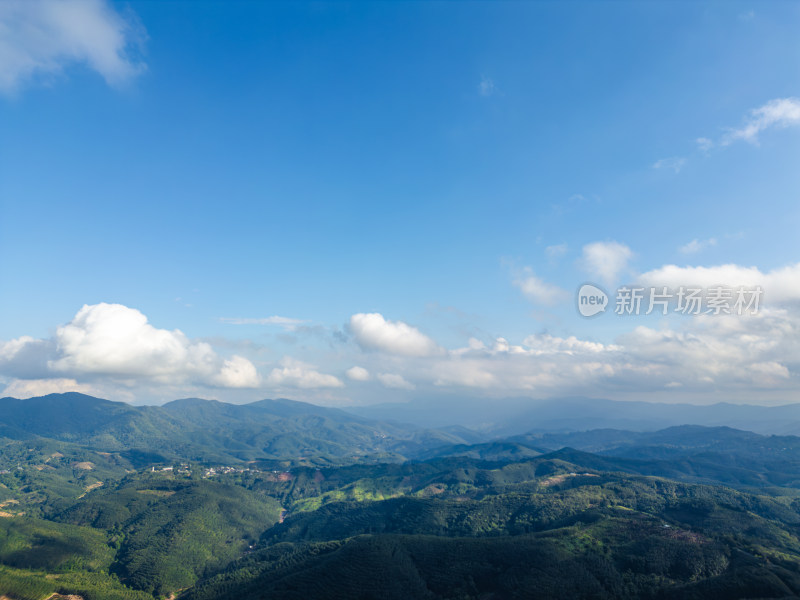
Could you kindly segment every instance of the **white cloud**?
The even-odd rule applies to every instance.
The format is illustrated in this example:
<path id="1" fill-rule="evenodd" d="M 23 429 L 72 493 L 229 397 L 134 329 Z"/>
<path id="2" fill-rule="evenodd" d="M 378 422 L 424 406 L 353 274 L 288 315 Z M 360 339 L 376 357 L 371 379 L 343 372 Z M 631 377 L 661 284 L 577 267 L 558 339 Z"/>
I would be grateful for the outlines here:
<path id="1" fill-rule="evenodd" d="M 350 379 L 356 381 L 368 381 L 370 378 L 370 374 L 368 370 L 362 367 L 358 366 L 354 366 L 346 371 L 346 376 Z"/>
<path id="2" fill-rule="evenodd" d="M 497 338 L 491 348 L 472 339 L 468 347 L 454 350 L 445 358 L 426 364 L 424 374 L 418 374 L 418 378 L 428 378 L 437 386 L 461 386 L 471 388 L 480 388 L 498 394 L 525 392 L 560 393 L 566 390 L 576 390 L 614 374 L 614 363 L 618 362 L 622 348 L 615 345 L 606 345 L 573 337 L 563 338 L 546 334 L 528 336 L 521 345 L 509 343 L 504 337 Z"/>
<path id="3" fill-rule="evenodd" d="M 782 379 L 788 379 L 790 376 L 790 372 L 786 366 L 774 361 L 765 362 L 755 363 L 750 365 L 750 370 L 756 373 L 759 373 L 769 378 Z"/>
<path id="4" fill-rule="evenodd" d="M 351 381 L 376 381 L 389 388 L 428 391 L 450 387 L 486 397 L 530 396 L 541 397 L 576 395 L 654 399 L 728 399 L 769 398 L 789 401 L 800 393 L 800 314 L 795 310 L 800 302 L 800 263 L 768 271 L 734 264 L 705 267 L 662 266 L 638 277 L 638 284 L 656 287 L 761 286 L 764 292 L 758 314 L 743 316 L 668 316 L 654 328 L 652 320 L 616 319 L 627 331 L 613 340 L 595 340 L 559 332 L 522 336 L 470 338 L 464 347 L 446 351 L 414 327 L 373 314 L 354 314 L 349 327 L 355 340 L 364 347 L 382 352 L 361 354 L 352 346 L 341 346 L 336 360 L 353 360 L 344 375 Z M 209 344 L 189 339 L 181 332 L 154 328 L 142 313 L 121 305 L 103 304 L 83 307 L 69 324 L 59 327 L 52 339 L 40 340 L 26 336 L 0 344 L 0 374 L 11 379 L 9 395 L 33 395 L 75 389 L 89 393 L 99 389 L 116 394 L 113 386 L 130 389 L 153 385 L 177 395 L 179 386 L 194 385 L 232 388 L 262 385 L 256 367 L 243 357 L 220 357 Z M 290 389 L 293 396 L 307 394 L 313 402 L 327 394 L 334 395 L 345 386 L 342 380 L 309 363 L 286 357 L 264 377 L 263 386 Z M 372 386 L 350 385 L 347 393 L 365 391 Z"/>
<path id="5" fill-rule="evenodd" d="M 58 328 L 55 337 L 60 357 L 50 362 L 50 366 L 54 371 L 130 376 L 143 376 L 166 379 L 179 375 L 210 371 L 217 358 L 210 345 L 205 343 L 193 343 L 179 330 L 170 331 L 156 328 L 149 324 L 146 316 L 139 311 L 122 305 L 101 303 L 96 305 L 85 305 L 68 324 Z"/>
<path id="6" fill-rule="evenodd" d="M 50 376 L 50 370 L 48 366 L 48 362 L 55 352 L 55 343 L 51 340 L 38 340 L 28 336 L 23 336 L 6 342 L 0 341 L 0 373 L 22 379 L 30 379 L 45 378 Z"/>
<path id="7" fill-rule="evenodd" d="M 131 79 L 144 70 L 145 66 L 135 55 L 134 49 L 145 37 L 144 31 L 130 11 L 124 18 L 105 0 L 3 0 L 0 4 L 0 92 L 11 93 L 33 79 L 53 77 L 72 64 L 85 64 L 102 75 L 110 85 L 117 86 Z"/>
<path id="8" fill-rule="evenodd" d="M 680 171 L 686 163 L 686 159 L 682 157 L 672 157 L 658 160 L 651 166 L 655 169 L 672 169 L 676 173 L 680 172 Z"/>
<path id="9" fill-rule="evenodd" d="M 703 153 L 708 153 L 712 148 L 727 146 L 737 141 L 742 140 L 758 145 L 759 134 L 769 129 L 778 128 L 786 128 L 794 126 L 800 126 L 800 98 L 790 97 L 773 99 L 761 106 L 750 111 L 743 125 L 738 128 L 728 128 L 726 134 L 716 141 L 706 137 L 699 137 L 694 140 L 698 150 Z M 678 157 L 659 160 L 652 167 L 657 168 L 672 168 L 677 172 L 685 165 L 685 159 Z M 752 16 L 752 11 L 744 14 Z"/>
<path id="10" fill-rule="evenodd" d="M 667 265 L 641 274 L 638 278 L 638 282 L 648 287 L 667 287 L 675 290 L 680 287 L 707 288 L 715 286 L 740 287 L 754 288 L 759 285 L 763 291 L 763 303 L 783 303 L 800 301 L 800 263 L 764 272 L 755 267 L 746 267 L 734 264 L 728 264 L 709 267 L 680 267 L 676 265 Z"/>
<path id="11" fill-rule="evenodd" d="M 484 342 L 475 338 L 470 337 L 468 341 L 468 346 L 464 348 L 459 348 L 449 351 L 450 356 L 456 356 L 473 353 L 473 352 L 486 350 L 486 346 Z"/>
<path id="12" fill-rule="evenodd" d="M 797 381 L 791 382 L 791 372 L 796 374 L 800 361 L 800 321 L 785 311 L 763 311 L 745 318 L 734 316 L 701 316 L 685 322 L 681 329 L 655 329 L 639 326 L 619 339 L 630 359 L 639 361 L 641 372 L 647 372 L 654 382 L 661 381 L 665 386 L 675 381 L 687 386 L 701 387 L 711 386 L 715 389 L 740 389 L 751 394 L 755 388 L 793 386 L 797 390 Z"/>
<path id="13" fill-rule="evenodd" d="M 34 343 L 36 340 L 29 336 L 20 336 L 22 337 L 0 344 L 0 360 L 9 361 L 13 359 L 30 344 Z"/>
<path id="14" fill-rule="evenodd" d="M 454 385 L 472 388 L 482 388 L 486 389 L 499 387 L 497 379 L 493 373 L 494 365 L 487 364 L 487 361 L 476 358 L 462 358 L 464 359 L 443 361 L 437 364 L 432 371 L 434 386 L 450 386 Z"/>
<path id="15" fill-rule="evenodd" d="M 757 314 L 742 316 L 733 315 L 679 316 L 668 317 L 659 329 L 632 319 L 628 321 L 630 329 L 611 343 L 568 335 L 541 333 L 525 337 L 521 343 L 500 337 L 488 344 L 472 337 L 465 347 L 421 359 L 413 357 L 384 359 L 377 379 L 386 385 L 393 385 L 386 375 L 398 375 L 406 381 L 413 381 L 417 389 L 432 386 L 439 388 L 466 388 L 477 394 L 499 397 L 522 394 L 538 397 L 581 395 L 665 400 L 683 398 L 692 401 L 722 397 L 739 401 L 751 399 L 756 390 L 761 398 L 791 400 L 800 390 L 800 317 L 790 310 L 762 306 Z M 684 285 L 708 287 L 710 282 L 749 285 L 760 284 L 780 299 L 800 301 L 800 268 L 799 264 L 767 272 L 735 265 L 718 268 L 679 268 L 667 266 L 646 274 L 649 283 L 671 287 L 669 276 Z"/>
<path id="16" fill-rule="evenodd" d="M 752 110 L 746 123 L 740 128 L 731 130 L 721 141 L 722 145 L 728 145 L 738 140 L 744 140 L 757 145 L 759 133 L 771 128 L 783 128 L 800 125 L 800 98 L 794 98 L 790 97 L 771 100 L 762 106 Z"/>
<path id="17" fill-rule="evenodd" d="M 250 361 L 243 357 L 239 356 L 234 356 L 230 359 L 224 360 L 220 373 L 212 378 L 216 384 L 222 387 L 237 388 L 250 388 L 260 386 L 261 380 L 256 368 Z"/>
<path id="18" fill-rule="evenodd" d="M 460 350 L 449 354 L 447 359 L 437 360 L 425 366 L 425 372 L 417 375 L 419 379 L 428 378 L 437 386 L 458 386 L 483 389 L 490 394 L 499 395 L 514 393 L 532 393 L 539 396 L 586 391 L 588 387 L 595 390 L 598 383 L 615 375 L 615 365 L 620 359 L 616 348 L 574 338 L 564 339 L 546 336 L 529 336 L 522 345 L 511 344 L 503 338 L 498 338 L 491 348 Z M 529 342 L 535 347 L 526 347 Z"/>
<path id="19" fill-rule="evenodd" d="M 277 325 L 289 331 L 293 331 L 299 326 L 309 322 L 308 321 L 299 319 L 280 316 L 275 315 L 263 318 L 247 318 L 225 317 L 219 318 L 223 323 L 235 325 Z"/>
<path id="20" fill-rule="evenodd" d="M 521 346 L 509 344 L 508 340 L 502 337 L 497 337 L 493 346 L 491 352 L 495 354 L 520 354 L 525 353 L 525 349 Z"/>
<path id="21" fill-rule="evenodd" d="M 494 94 L 496 90 L 493 80 L 487 77 L 483 76 L 479 85 L 478 88 L 480 95 L 486 97 L 490 96 Z"/>
<path id="22" fill-rule="evenodd" d="M 84 384 L 79 384 L 75 379 L 61 378 L 54 378 L 50 379 L 22 380 L 13 380 L 4 390 L 3 395 L 5 396 L 23 399 L 57 393 L 74 392 L 78 392 L 86 394 L 97 394 L 96 390 L 90 385 Z"/>
<path id="23" fill-rule="evenodd" d="M 380 313 L 359 313 L 351 316 L 349 326 L 358 344 L 363 348 L 403 356 L 429 356 L 437 354 L 442 351 L 433 340 L 414 327 L 400 321 L 388 321 Z"/>
<path id="24" fill-rule="evenodd" d="M 181 331 L 158 329 L 149 324 L 146 316 L 139 311 L 122 305 L 101 303 L 96 305 L 85 305 L 68 324 L 58 327 L 53 339 L 40 341 L 26 336 L 0 345 L 0 373 L 23 379 L 42 379 L 54 377 L 100 378 L 104 377 L 131 382 L 149 381 L 164 384 L 196 383 L 213 386 L 232 387 L 254 387 L 259 385 L 259 376 L 254 366 L 245 358 L 234 355 L 229 360 L 218 356 L 208 343 L 190 341 Z"/>
<path id="25" fill-rule="evenodd" d="M 709 238 L 704 240 L 694 239 L 686 244 L 678 248 L 679 252 L 686 254 L 694 254 L 708 247 L 715 246 L 717 242 L 716 238 Z"/>
<path id="26" fill-rule="evenodd" d="M 524 267 L 516 276 L 512 282 L 515 287 L 519 288 L 525 297 L 529 300 L 537 304 L 552 305 L 565 301 L 569 298 L 569 293 L 555 285 L 548 283 L 536 276 L 530 267 Z"/>
<path id="27" fill-rule="evenodd" d="M 573 336 L 563 338 L 546 334 L 528 336 L 523 340 L 523 344 L 528 347 L 530 352 L 538 354 L 554 354 L 558 353 L 571 354 L 587 353 L 591 354 L 610 351 L 617 351 L 621 349 L 619 346 L 611 345 L 605 345 L 601 343 L 581 340 Z"/>
<path id="28" fill-rule="evenodd" d="M 695 140 L 696 145 L 701 152 L 707 152 L 714 146 L 714 142 L 710 139 L 705 137 L 700 137 Z"/>
<path id="29" fill-rule="evenodd" d="M 595 242 L 584 246 L 580 263 L 583 269 L 592 276 L 597 278 L 610 287 L 616 283 L 618 279 L 628 268 L 628 264 L 634 255 L 628 246 L 614 241 L 608 242 Z"/>
<path id="30" fill-rule="evenodd" d="M 398 374 L 384 373 L 377 374 L 377 379 L 386 387 L 395 389 L 414 390 L 415 386 Z"/>
<path id="31" fill-rule="evenodd" d="M 694 399 L 719 397 L 714 394 L 725 393 L 725 398 L 752 399 L 754 391 L 771 392 L 789 401 L 800 389 L 800 318 L 789 310 L 767 309 L 750 316 L 702 316 L 673 320 L 674 327 L 653 328 L 639 325 L 622 335 L 611 345 L 572 336 L 562 337 L 545 334 L 528 336 L 519 346 L 499 337 L 492 346 L 474 344 L 422 363 L 405 365 L 416 381 L 431 383 L 436 386 L 460 386 L 482 390 L 491 396 L 524 393 L 540 397 L 575 394 L 613 397 L 623 394 L 638 398 L 676 398 L 675 393 Z"/>
<path id="32" fill-rule="evenodd" d="M 338 388 L 344 386 L 343 382 L 335 376 L 318 372 L 313 365 L 310 365 L 290 357 L 284 357 L 281 361 L 279 368 L 274 368 L 271 372 L 267 380 L 269 384 L 276 386 L 286 386 L 309 389 L 318 388 Z"/>

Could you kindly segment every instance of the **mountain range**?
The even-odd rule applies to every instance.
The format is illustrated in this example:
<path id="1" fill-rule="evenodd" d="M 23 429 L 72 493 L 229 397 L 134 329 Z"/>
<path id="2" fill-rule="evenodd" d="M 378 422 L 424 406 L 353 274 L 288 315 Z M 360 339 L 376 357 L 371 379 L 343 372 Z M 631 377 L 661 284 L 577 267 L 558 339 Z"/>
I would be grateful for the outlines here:
<path id="1" fill-rule="evenodd" d="M 599 398 L 570 397 L 539 400 L 528 398 L 503 398 L 492 401 L 477 401 L 454 397 L 438 398 L 405 403 L 383 404 L 346 408 L 348 412 L 370 419 L 402 422 L 427 427 L 460 426 L 493 437 L 511 436 L 532 431 L 547 432 L 568 432 L 610 428 L 633 431 L 653 431 L 676 425 L 726 426 L 763 434 L 800 435 L 800 403 L 772 406 L 763 406 L 722 402 L 709 405 L 631 401 L 617 401 Z"/>
<path id="2" fill-rule="evenodd" d="M 435 600 L 518 598 L 784 598 L 800 596 L 800 436 L 757 433 L 781 414 L 788 429 L 796 407 L 739 407 L 726 417 L 726 405 L 694 407 L 582 400 L 525 405 L 527 417 L 489 423 L 470 428 L 469 410 L 447 422 L 413 423 L 390 418 L 396 407 L 344 410 L 281 399 L 238 405 L 189 397 L 159 406 L 134 406 L 73 393 L 26 399 L 0 398 L 0 594 L 16 600 L 36 600 L 72 594 L 86 600 L 254 600 L 264 598 L 415 598 Z M 726 418 L 741 419 L 753 415 L 750 431 L 718 424 Z M 671 424 L 690 414 L 700 423 Z"/>
<path id="3" fill-rule="evenodd" d="M 77 393 L 64 393 L 21 400 L 9 397 L 0 399 L 0 437 L 19 440 L 34 436 L 83 445 L 107 452 L 145 453 L 161 455 L 165 461 L 179 458 L 214 462 L 283 459 L 325 461 L 369 456 L 400 460 L 426 449 L 450 443 L 465 443 L 476 438 L 467 433 L 466 438 L 447 431 L 372 420 L 337 409 L 283 399 L 259 401 L 240 405 L 194 398 L 176 400 L 160 406 L 134 406 Z"/>

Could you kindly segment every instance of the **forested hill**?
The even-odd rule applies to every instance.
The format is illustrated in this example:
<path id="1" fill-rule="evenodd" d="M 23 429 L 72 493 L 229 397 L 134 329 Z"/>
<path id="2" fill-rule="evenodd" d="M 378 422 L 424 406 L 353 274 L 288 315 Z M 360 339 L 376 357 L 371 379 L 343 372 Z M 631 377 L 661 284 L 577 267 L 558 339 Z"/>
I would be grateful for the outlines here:
<path id="1" fill-rule="evenodd" d="M 333 460 L 374 455 L 390 460 L 402 460 L 428 449 L 448 444 L 463 443 L 467 440 L 454 433 L 370 420 L 341 410 L 288 400 L 264 400 L 242 405 L 199 399 L 176 400 L 163 406 L 133 406 L 76 393 L 65 393 L 20 400 L 12 398 L 0 398 L 0 437 L 20 441 L 33 436 L 77 444 L 108 452 L 144 452 L 150 457 L 161 456 L 164 461 L 183 459 L 224 462 L 263 459 L 288 459 Z"/>
<path id="2" fill-rule="evenodd" d="M 536 432 L 488 441 L 463 430 L 428 430 L 371 420 L 338 410 L 284 400 L 266 400 L 242 406 L 189 398 L 158 407 L 135 407 L 80 395 L 0 400 L 0 593 L 14 600 L 44 600 L 54 593 L 77 594 L 85 600 L 214 600 L 382 598 L 441 600 L 503 598 L 783 598 L 800 596 L 800 437 L 763 435 L 722 427 L 679 426 L 648 433 L 606 429 L 580 432 Z"/>
<path id="3" fill-rule="evenodd" d="M 163 406 L 133 406 L 69 392 L 24 400 L 0 398 L 0 438 L 39 447 L 78 455 L 87 451 L 109 453 L 90 459 L 99 465 L 109 461 L 135 467 L 184 461 L 234 464 L 250 461 L 287 461 L 291 464 L 324 466 L 363 462 L 380 463 L 448 457 L 460 457 L 503 462 L 522 461 L 567 447 L 594 454 L 598 468 L 739 486 L 771 486 L 794 487 L 800 484 L 800 437 L 756 434 L 727 427 L 678 426 L 647 432 L 606 429 L 565 432 L 534 432 L 503 438 L 491 438 L 486 434 L 458 428 L 427 429 L 390 422 L 374 421 L 343 410 L 283 399 L 259 401 L 242 405 L 192 398 L 171 401 Z M 14 452 L 9 445 L 6 456 Z"/>
<path id="4" fill-rule="evenodd" d="M 724 427 L 706 427 L 686 425 L 650 432 L 637 432 L 609 429 L 564 433 L 532 433 L 479 444 L 459 444 L 431 449 L 421 455 L 425 458 L 464 457 L 505 462 L 515 462 L 532 457 L 552 454 L 591 468 L 673 478 L 688 481 L 725 484 L 739 488 L 800 487 L 800 436 L 763 435 Z"/>

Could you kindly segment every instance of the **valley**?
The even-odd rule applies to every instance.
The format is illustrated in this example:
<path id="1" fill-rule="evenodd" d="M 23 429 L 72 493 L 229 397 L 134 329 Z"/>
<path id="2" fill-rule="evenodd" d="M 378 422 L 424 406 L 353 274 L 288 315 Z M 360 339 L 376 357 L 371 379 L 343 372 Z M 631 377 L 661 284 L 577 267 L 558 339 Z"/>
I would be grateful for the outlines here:
<path id="1" fill-rule="evenodd" d="M 370 420 L 340 411 L 285 401 L 266 401 L 244 406 L 197 400 L 141 409 L 77 395 L 28 400 L 31 411 L 58 400 L 77 418 L 59 428 L 43 419 L 29 421 L 17 404 L 4 413 L 0 456 L 0 590 L 11 599 L 41 600 L 52 594 L 75 594 L 86 600 L 100 599 L 353 597 L 355 589 L 366 590 L 360 597 L 401 598 L 412 589 L 419 598 L 529 597 L 533 593 L 550 597 L 726 597 L 730 590 L 772 598 L 800 594 L 800 437 L 763 435 L 725 427 L 679 426 L 648 433 L 615 429 L 526 433 L 497 439 Z M 202 452 L 196 443 L 199 430 L 204 430 Z"/>

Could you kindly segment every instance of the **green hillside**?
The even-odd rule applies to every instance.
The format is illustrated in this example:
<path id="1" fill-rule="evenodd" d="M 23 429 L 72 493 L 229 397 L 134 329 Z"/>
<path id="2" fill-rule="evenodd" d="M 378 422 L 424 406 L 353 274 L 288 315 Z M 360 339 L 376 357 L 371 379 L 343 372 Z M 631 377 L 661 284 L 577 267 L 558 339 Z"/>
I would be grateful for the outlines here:
<path id="1" fill-rule="evenodd" d="M 100 528 L 113 533 L 116 556 L 109 569 L 125 583 L 135 588 L 159 594 L 190 586 L 200 577 L 221 568 L 247 550 L 258 538 L 262 532 L 278 520 L 281 508 L 274 499 L 257 495 L 242 488 L 209 481 L 192 481 L 172 480 L 146 473 L 128 479 L 116 488 L 94 493 L 55 518 L 64 522 Z"/>
<path id="2" fill-rule="evenodd" d="M 70 443 L 108 453 L 137 466 L 181 460 L 224 463 L 260 460 L 288 459 L 296 463 L 323 464 L 352 462 L 378 456 L 386 460 L 403 460 L 435 447 L 466 442 L 464 438 L 452 433 L 368 420 L 340 410 L 287 400 L 264 400 L 242 405 L 199 399 L 176 400 L 160 407 L 151 406 L 137 407 L 118 402 L 112 402 L 77 393 L 67 393 L 20 400 L 9 398 L 0 398 L 0 436 L 21 442 L 36 439 Z"/>
<path id="3" fill-rule="evenodd" d="M 316 598 L 647 598 L 784 598 L 800 594 L 800 437 L 767 436 L 726 428 L 676 427 L 646 434 L 617 430 L 530 434 L 485 442 L 463 430 L 428 430 L 371 421 L 339 411 L 286 400 L 264 401 L 238 406 L 192 398 L 145 410 L 78 395 L 20 401 L 2 400 L 0 451 L 0 593 L 14 600 L 42 600 L 54 593 L 76 594 L 85 600 Z M 54 417 L 31 418 L 34 411 L 62 401 Z"/>

